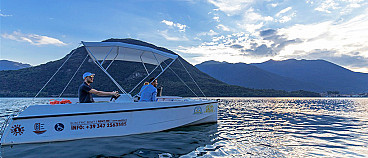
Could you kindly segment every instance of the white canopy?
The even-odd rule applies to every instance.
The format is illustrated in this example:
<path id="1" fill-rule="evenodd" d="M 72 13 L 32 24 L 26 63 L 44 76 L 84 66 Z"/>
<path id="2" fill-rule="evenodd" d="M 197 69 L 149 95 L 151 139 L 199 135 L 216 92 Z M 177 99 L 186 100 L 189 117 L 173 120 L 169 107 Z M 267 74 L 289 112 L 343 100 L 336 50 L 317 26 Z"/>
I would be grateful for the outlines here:
<path id="1" fill-rule="evenodd" d="M 155 65 L 159 65 L 162 62 L 168 59 L 175 59 L 179 56 L 172 54 L 168 53 L 148 47 L 131 44 L 124 43 L 120 42 L 82 42 L 85 47 L 90 57 L 94 60 L 119 60 L 137 62 L 142 62 Z"/>

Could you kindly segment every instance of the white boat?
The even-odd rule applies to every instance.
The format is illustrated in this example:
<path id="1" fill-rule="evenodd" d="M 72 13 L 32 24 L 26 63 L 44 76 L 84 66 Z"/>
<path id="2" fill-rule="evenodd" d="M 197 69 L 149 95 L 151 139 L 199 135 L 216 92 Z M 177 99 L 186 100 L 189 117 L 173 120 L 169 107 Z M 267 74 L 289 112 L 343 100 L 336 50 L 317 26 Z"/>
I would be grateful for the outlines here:
<path id="1" fill-rule="evenodd" d="M 130 94 L 154 71 L 160 66 L 161 71 L 157 78 L 174 62 L 178 59 L 177 55 L 168 53 L 147 47 L 117 42 L 81 42 L 87 51 L 88 55 L 107 76 L 112 80 L 122 93 L 117 100 L 92 103 L 85 103 L 33 105 L 27 107 L 22 111 L 14 116 L 8 118 L 4 124 L 2 130 L 1 145 L 6 145 L 74 140 L 78 139 L 104 137 L 120 136 L 161 131 L 183 126 L 200 124 L 205 123 L 217 122 L 217 101 L 198 99 L 188 99 L 179 97 L 167 96 L 159 97 L 159 102 L 136 102 L 135 98 Z M 148 75 L 141 81 L 128 93 L 123 89 L 107 71 L 111 64 L 115 60 L 120 60 L 136 62 L 142 62 L 143 66 Z M 144 64 L 151 64 L 156 65 L 155 69 L 149 72 Z M 103 68 L 102 64 L 107 60 L 112 60 L 109 66 Z M 161 66 L 164 61 L 172 61 L 165 67 Z M 49 82 L 48 81 L 45 85 L 35 97 L 36 97 Z M 73 52 L 64 63 L 75 53 Z"/>

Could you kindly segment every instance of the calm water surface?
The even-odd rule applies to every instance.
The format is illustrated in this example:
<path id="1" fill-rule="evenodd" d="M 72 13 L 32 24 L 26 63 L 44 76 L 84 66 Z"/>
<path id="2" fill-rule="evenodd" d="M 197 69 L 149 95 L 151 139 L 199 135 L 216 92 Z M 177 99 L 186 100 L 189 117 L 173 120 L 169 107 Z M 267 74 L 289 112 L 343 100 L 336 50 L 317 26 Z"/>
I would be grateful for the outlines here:
<path id="1" fill-rule="evenodd" d="M 368 157 L 368 99 L 362 98 L 283 98 L 220 98 L 218 118 L 218 123 L 178 128 L 162 132 L 119 137 L 88 139 L 54 143 L 48 143 L 8 146 L 2 148 L 1 153 L 3 157 L 121 157 L 239 157 Z M 32 99 L 26 98 L 0 98 L 0 110 L 1 124 L 3 124 L 6 117 L 21 110 L 24 106 L 33 104 Z M 47 103 L 49 99 L 36 99 L 36 103 Z"/>

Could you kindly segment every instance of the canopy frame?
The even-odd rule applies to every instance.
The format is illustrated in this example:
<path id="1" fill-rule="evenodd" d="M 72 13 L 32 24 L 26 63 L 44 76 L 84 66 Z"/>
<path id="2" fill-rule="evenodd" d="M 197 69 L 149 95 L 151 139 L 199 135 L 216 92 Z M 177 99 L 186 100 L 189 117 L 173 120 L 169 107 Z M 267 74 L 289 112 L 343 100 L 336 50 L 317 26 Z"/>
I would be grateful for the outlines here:
<path id="1" fill-rule="evenodd" d="M 130 97 L 133 101 L 134 99 L 131 95 L 132 92 L 159 67 L 161 68 L 161 72 L 154 78 L 156 79 L 160 76 L 175 62 L 178 57 L 177 55 L 172 55 L 173 57 L 167 59 L 173 59 L 164 69 L 161 64 L 161 63 L 165 61 L 166 60 L 164 60 L 160 62 L 156 56 L 158 50 L 154 51 L 150 51 L 146 52 L 142 50 L 141 52 L 142 52 L 139 56 L 140 61 L 142 64 L 147 74 L 144 78 L 129 91 L 129 93 L 110 75 L 107 71 L 108 69 L 115 60 L 117 60 L 117 57 L 120 55 L 119 52 L 120 47 L 124 47 L 125 46 L 118 45 L 114 46 L 110 46 L 111 48 L 106 54 L 106 55 L 101 62 L 96 57 L 86 44 L 82 41 L 81 43 L 83 44 L 86 50 L 91 58 L 98 67 L 109 77 L 118 88 L 119 90 L 125 94 L 130 94 L 126 96 Z M 148 70 L 142 57 L 145 53 L 152 53 L 153 56 L 157 63 L 157 65 L 150 73 Z M 117 47 L 116 50 L 116 54 L 115 56 L 110 63 L 105 69 L 102 64 L 103 64 L 111 53 L 113 49 L 113 47 Z M 165 52 L 160 52 L 159 56 L 160 55 L 165 54 Z M 135 48 L 133 49 L 135 49 L 139 51 L 139 49 Z M 139 48 L 143 48 L 143 45 L 142 47 Z"/>
<path id="2" fill-rule="evenodd" d="M 169 68 L 193 93 L 197 98 L 198 96 L 170 67 L 174 62 L 178 59 L 179 61 L 191 78 L 199 90 L 200 90 L 204 97 L 206 97 L 201 89 L 184 65 L 178 58 L 178 55 L 168 53 L 151 48 L 143 46 L 128 44 L 120 42 L 85 42 L 81 41 L 80 45 L 75 49 L 72 52 L 54 74 L 34 97 L 33 101 L 40 93 L 53 78 L 65 64 L 78 48 L 82 43 L 87 53 L 88 53 L 68 83 L 58 97 L 60 98 L 72 80 L 89 55 L 94 62 L 113 82 L 119 89 L 119 90 L 125 94 L 130 94 L 159 67 L 161 68 L 161 72 L 154 78 L 155 80 L 165 72 Z M 122 87 L 107 71 L 112 64 L 115 60 L 119 60 L 137 62 L 141 62 L 147 74 L 133 89 L 128 93 Z M 111 47 L 104 58 L 100 58 L 101 62 L 99 60 L 92 52 L 87 46 L 86 43 L 89 43 L 91 47 Z M 130 56 L 132 58 L 132 48 L 133 50 L 133 57 L 139 56 L 139 58 L 133 59 L 124 60 L 124 58 L 117 58 L 121 54 L 125 55 L 124 52 L 119 53 L 120 51 L 120 47 L 125 47 L 131 49 Z M 111 53 L 114 47 L 118 47 L 116 49 L 116 53 L 115 57 L 111 61 L 110 63 L 105 69 L 102 64 L 106 61 L 108 57 Z M 146 63 L 156 65 L 156 66 L 150 73 L 145 65 Z M 142 57 L 146 53 L 152 53 L 152 56 L 144 57 L 151 61 L 145 62 Z M 165 61 L 172 58 L 172 60 L 168 65 Z M 134 98 L 130 95 L 127 95 L 133 102 Z M 166 66 L 165 68 L 161 67 L 163 62 Z M 137 55 L 137 51 L 141 51 L 140 55 Z M 160 55 L 160 60 L 158 59 L 156 55 Z M 155 81 L 154 80 L 150 82 L 150 84 Z M 151 60 L 154 58 L 156 60 Z M 135 94 L 138 95 L 139 93 Z"/>

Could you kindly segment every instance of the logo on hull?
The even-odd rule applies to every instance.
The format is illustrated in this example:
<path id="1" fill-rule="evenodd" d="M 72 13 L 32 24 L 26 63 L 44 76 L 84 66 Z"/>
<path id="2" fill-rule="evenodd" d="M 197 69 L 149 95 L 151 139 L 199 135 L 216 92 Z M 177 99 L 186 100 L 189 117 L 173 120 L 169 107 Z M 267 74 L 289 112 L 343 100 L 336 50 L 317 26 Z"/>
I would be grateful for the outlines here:
<path id="1" fill-rule="evenodd" d="M 11 133 L 16 136 L 21 135 L 24 133 L 24 127 L 21 126 L 21 125 L 15 124 L 17 125 L 13 125 L 11 128 Z"/>
<path id="2" fill-rule="evenodd" d="M 200 106 L 198 106 L 194 108 L 194 114 L 202 114 L 202 110 Z"/>
<path id="3" fill-rule="evenodd" d="M 65 126 L 61 123 L 57 123 L 54 127 L 56 131 L 59 131 L 57 132 L 63 131 L 64 127 Z"/>
<path id="4" fill-rule="evenodd" d="M 34 126 L 35 131 L 32 131 L 35 133 L 39 135 L 44 133 L 48 130 L 44 130 L 44 124 L 40 123 L 35 123 Z"/>

